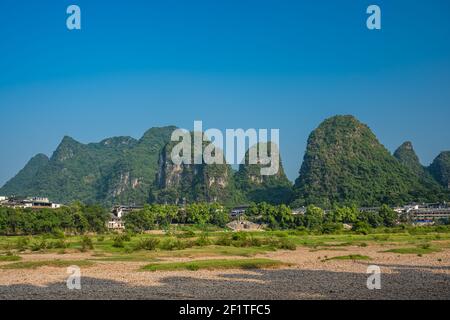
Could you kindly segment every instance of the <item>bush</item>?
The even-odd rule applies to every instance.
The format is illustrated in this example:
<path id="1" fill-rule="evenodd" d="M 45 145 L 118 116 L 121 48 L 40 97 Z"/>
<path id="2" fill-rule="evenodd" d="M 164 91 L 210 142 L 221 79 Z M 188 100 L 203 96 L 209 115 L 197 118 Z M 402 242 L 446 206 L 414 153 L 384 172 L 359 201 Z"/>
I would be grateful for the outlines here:
<path id="1" fill-rule="evenodd" d="M 117 237 L 114 237 L 113 241 L 113 245 L 111 245 L 115 248 L 124 248 L 125 246 L 124 242 L 123 237 L 119 236 L 115 236 Z"/>
<path id="2" fill-rule="evenodd" d="M 84 253 L 84 251 L 93 250 L 94 248 L 94 246 L 91 238 L 87 236 L 83 236 L 81 246 L 82 244 L 82 249 L 81 249 Z"/>
<path id="3" fill-rule="evenodd" d="M 48 244 L 45 239 L 43 239 L 39 242 L 36 242 L 32 243 L 31 248 L 32 251 L 37 251 L 44 250 L 48 248 Z"/>
<path id="4" fill-rule="evenodd" d="M 366 235 L 369 234 L 370 230 L 370 226 L 367 222 L 359 221 L 355 223 L 352 230 L 357 233 Z"/>
<path id="5" fill-rule="evenodd" d="M 203 247 L 207 246 L 211 244 L 211 241 L 210 241 L 207 233 L 202 233 L 199 238 L 195 242 L 197 246 L 202 247 Z"/>
<path id="6" fill-rule="evenodd" d="M 156 250 L 156 249 L 160 242 L 160 240 L 156 238 L 147 238 L 149 239 L 144 239 L 140 240 L 136 246 L 136 250 L 146 250 L 151 251 Z"/>
<path id="7" fill-rule="evenodd" d="M 53 230 L 52 234 L 53 238 L 58 239 L 63 239 L 65 238 L 65 234 L 62 230 L 58 229 L 54 229 L 56 230 Z"/>
<path id="8" fill-rule="evenodd" d="M 56 249 L 65 249 L 69 246 L 68 245 L 64 239 L 61 239 L 57 241 L 52 243 L 52 247 Z"/>
<path id="9" fill-rule="evenodd" d="M 284 250 L 290 250 L 295 251 L 297 248 L 296 244 L 290 240 L 288 239 L 283 239 L 285 238 L 281 239 L 277 245 L 277 248 Z"/>
<path id="10" fill-rule="evenodd" d="M 175 235 L 179 238 L 187 239 L 191 238 L 193 238 L 197 235 L 196 234 L 194 231 L 190 230 L 189 230 L 184 232 L 180 234 Z"/>
<path id="11" fill-rule="evenodd" d="M 28 246 L 30 242 L 30 239 L 27 237 L 22 237 L 18 239 L 16 247 L 21 252 L 27 250 Z"/>
<path id="12" fill-rule="evenodd" d="M 118 248 L 124 248 L 125 246 L 125 242 L 127 242 L 131 241 L 131 235 L 128 233 L 124 234 L 120 234 L 116 235 L 113 239 L 113 247 Z"/>
<path id="13" fill-rule="evenodd" d="M 170 251 L 177 250 L 181 250 L 186 248 L 186 244 L 184 242 L 177 239 L 171 238 L 166 238 L 165 240 L 161 242 L 159 247 L 163 250 Z"/>
<path id="14" fill-rule="evenodd" d="M 247 233 L 243 232 L 236 232 L 232 234 L 232 240 L 235 241 L 242 241 L 247 239 L 248 235 Z"/>
<path id="15" fill-rule="evenodd" d="M 232 244 L 232 239 L 230 235 L 228 234 L 223 234 L 217 239 L 215 244 L 219 246 L 231 246 Z"/>
<path id="16" fill-rule="evenodd" d="M 325 234 L 336 234 L 342 231 L 343 230 L 343 226 L 342 223 L 335 223 L 329 222 L 322 225 L 322 233 Z"/>

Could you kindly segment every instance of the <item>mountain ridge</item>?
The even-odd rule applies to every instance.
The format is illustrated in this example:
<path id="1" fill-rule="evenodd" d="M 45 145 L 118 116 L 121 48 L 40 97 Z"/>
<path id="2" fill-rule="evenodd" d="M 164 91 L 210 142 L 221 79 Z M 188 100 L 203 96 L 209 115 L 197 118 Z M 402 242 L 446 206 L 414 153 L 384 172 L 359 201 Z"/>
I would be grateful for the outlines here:
<path id="1" fill-rule="evenodd" d="M 106 138 L 98 142 L 84 144 L 69 136 L 64 136 L 50 158 L 42 154 L 34 156 L 18 174 L 7 182 L 0 190 L 1 195 L 47 196 L 56 202 L 69 203 L 75 201 L 108 205 L 118 204 L 175 203 L 202 201 L 211 202 L 215 201 L 231 205 L 255 202 L 263 202 L 300 206 L 312 204 L 328 207 L 338 204 L 378 205 L 382 203 L 397 204 L 413 201 L 438 201 L 450 199 L 446 184 L 450 184 L 450 152 L 442 152 L 429 167 L 423 167 L 410 141 L 404 142 L 392 155 L 380 142 L 370 128 L 351 115 L 338 115 L 325 120 L 310 134 L 303 162 L 294 185 L 286 177 L 280 155 L 280 170 L 275 176 L 265 177 L 260 175 L 261 164 L 250 164 L 246 162 L 251 149 L 261 145 L 251 146 L 246 153 L 245 159 L 236 172 L 230 165 L 174 165 L 169 158 L 169 154 L 175 143 L 169 139 L 176 126 L 154 127 L 146 131 L 140 139 L 124 136 Z"/>

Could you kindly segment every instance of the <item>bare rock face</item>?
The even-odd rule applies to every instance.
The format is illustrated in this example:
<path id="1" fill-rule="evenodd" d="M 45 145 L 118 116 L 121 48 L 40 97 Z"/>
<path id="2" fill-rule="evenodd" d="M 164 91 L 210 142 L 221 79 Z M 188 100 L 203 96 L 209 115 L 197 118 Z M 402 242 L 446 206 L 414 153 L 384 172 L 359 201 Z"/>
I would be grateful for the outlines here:
<path id="1" fill-rule="evenodd" d="M 232 185 L 233 172 L 231 167 L 226 164 L 218 164 L 208 165 L 203 162 L 203 164 L 174 164 L 171 159 L 171 152 L 175 144 L 170 142 L 163 150 L 159 158 L 159 168 L 156 180 L 156 187 L 157 191 L 155 196 L 158 203 L 175 203 L 201 201 L 210 202 L 226 202 L 234 195 L 231 189 Z"/>

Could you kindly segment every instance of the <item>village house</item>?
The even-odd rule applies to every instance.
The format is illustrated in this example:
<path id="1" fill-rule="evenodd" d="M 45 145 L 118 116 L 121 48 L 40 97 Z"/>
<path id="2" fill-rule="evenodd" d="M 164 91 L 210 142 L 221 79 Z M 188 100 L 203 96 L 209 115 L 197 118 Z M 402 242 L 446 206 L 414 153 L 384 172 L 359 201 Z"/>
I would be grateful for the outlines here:
<path id="1" fill-rule="evenodd" d="M 107 228 L 111 230 L 124 230 L 125 228 L 125 224 L 123 220 L 124 217 L 128 214 L 132 212 L 141 210 L 145 207 L 141 206 L 138 206 L 134 205 L 130 206 L 118 205 L 119 206 L 114 206 L 111 211 L 110 218 L 107 223 Z"/>
<path id="2" fill-rule="evenodd" d="M 44 208 L 53 209 L 58 209 L 63 205 L 51 202 L 48 198 L 40 197 L 32 197 L 24 198 L 14 197 L 10 198 L 6 197 L 0 197 L 0 205 L 6 207 L 14 208 L 16 209 L 20 208 L 25 209 L 25 208 L 36 209 L 46 209 Z"/>

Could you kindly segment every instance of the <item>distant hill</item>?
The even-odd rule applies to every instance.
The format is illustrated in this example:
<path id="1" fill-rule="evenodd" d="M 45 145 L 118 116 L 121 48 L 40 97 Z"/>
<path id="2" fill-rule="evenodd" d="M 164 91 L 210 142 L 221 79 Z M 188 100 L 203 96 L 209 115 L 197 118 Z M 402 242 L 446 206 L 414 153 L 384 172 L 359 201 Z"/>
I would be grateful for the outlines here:
<path id="1" fill-rule="evenodd" d="M 377 139 L 369 127 L 352 116 L 336 116 L 326 120 L 311 133 L 298 179 L 293 186 L 286 176 L 280 158 L 280 169 L 276 175 L 270 176 L 260 175 L 264 164 L 248 164 L 249 149 L 244 160 L 236 173 L 229 164 L 186 164 L 176 165 L 171 161 L 170 154 L 176 143 L 170 141 L 170 137 L 176 126 L 149 129 L 139 140 L 128 137 L 109 138 L 97 143 L 83 144 L 70 137 L 64 137 L 50 159 L 41 154 L 33 157 L 23 169 L 0 189 L 0 195 L 33 196 L 49 197 L 53 201 L 63 203 L 78 201 L 86 203 L 97 203 L 108 206 L 115 204 L 218 202 L 229 205 L 246 204 L 253 202 L 266 202 L 274 204 L 289 204 L 294 207 L 313 204 L 327 208 L 339 204 L 356 204 L 362 206 L 374 206 L 382 204 L 400 204 L 413 201 L 430 202 L 449 200 L 450 152 L 442 152 L 428 169 L 423 167 L 410 142 L 403 143 L 392 156 Z M 261 144 L 251 147 L 256 149 L 266 145 L 271 153 L 272 144 Z"/>
<path id="2" fill-rule="evenodd" d="M 43 155 L 33 158 L 23 170 L 0 189 L 0 194 L 13 195 L 28 195 L 45 196 L 57 202 L 68 203 L 75 201 L 82 201 L 88 203 L 95 203 L 110 204 L 123 202 L 128 203 L 146 203 L 150 195 L 150 188 L 153 184 L 158 168 L 158 161 L 159 153 L 169 141 L 171 133 L 176 127 L 152 128 L 139 140 L 128 137 L 119 137 L 106 139 L 98 143 L 82 144 L 70 137 L 65 136 L 49 160 Z"/>
<path id="3" fill-rule="evenodd" d="M 269 166 L 260 164 L 249 164 L 249 153 L 253 148 L 259 155 L 260 146 L 264 145 L 267 148 L 269 157 L 271 154 L 272 143 L 260 143 L 253 147 L 246 153 L 244 163 L 241 164 L 238 171 L 235 176 L 236 185 L 248 202 L 262 202 L 264 201 L 273 204 L 289 203 L 292 196 L 292 184 L 288 179 L 285 173 L 280 156 L 280 160 L 278 173 L 274 175 L 261 175 L 261 169 Z"/>
<path id="4" fill-rule="evenodd" d="M 420 176 L 422 171 L 419 161 L 408 144 L 404 145 L 396 154 L 400 161 L 393 156 L 389 152 L 379 141 L 367 125 L 363 124 L 352 116 L 336 116 L 326 120 L 315 130 L 311 134 L 308 141 L 306 154 L 300 171 L 300 175 L 295 184 L 294 191 L 296 199 L 294 205 L 316 204 L 325 207 L 330 207 L 336 204 L 356 204 L 362 206 L 372 206 L 384 203 L 391 204 L 399 204 L 412 201 L 437 201 L 445 196 L 443 190 L 432 183 L 429 189 L 423 184 L 423 180 Z"/>
<path id="5" fill-rule="evenodd" d="M 440 154 L 433 162 L 428 169 L 432 176 L 445 188 L 450 189 L 450 151 L 445 151 Z"/>

